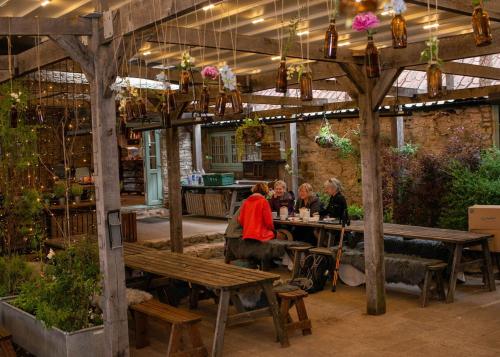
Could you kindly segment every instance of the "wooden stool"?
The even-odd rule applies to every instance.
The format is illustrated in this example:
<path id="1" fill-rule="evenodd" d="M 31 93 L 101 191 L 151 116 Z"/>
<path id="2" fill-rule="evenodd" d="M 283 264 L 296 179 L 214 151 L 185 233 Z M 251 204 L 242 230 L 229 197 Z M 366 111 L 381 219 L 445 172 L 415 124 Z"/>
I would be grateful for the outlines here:
<path id="1" fill-rule="evenodd" d="M 306 254 L 312 247 L 310 246 L 295 246 L 288 249 L 292 252 L 293 252 L 293 268 L 292 275 L 291 279 L 294 280 L 293 279 L 297 278 L 299 272 L 300 266 L 300 262 L 302 258 L 302 256 Z"/>
<path id="2" fill-rule="evenodd" d="M 296 330 L 301 330 L 304 336 L 312 334 L 312 328 L 311 321 L 308 316 L 304 301 L 304 298 L 308 296 L 308 293 L 300 289 L 288 292 L 278 292 L 276 293 L 280 306 L 280 314 L 282 327 L 285 333 L 283 347 L 289 346 L 288 334 Z M 293 306 L 295 305 L 298 317 L 298 321 L 293 321 L 290 314 L 290 310 Z"/>
<path id="3" fill-rule="evenodd" d="M 0 356 L 3 357 L 16 357 L 16 353 L 13 347 L 11 342 L 12 338 L 11 334 L 6 330 L 4 328 L 0 327 Z"/>
<path id="4" fill-rule="evenodd" d="M 427 266 L 425 275 L 424 282 L 422 289 L 421 300 L 421 307 L 427 307 L 428 303 L 430 292 L 431 283 L 434 278 L 436 282 L 437 290 L 440 300 L 446 300 L 446 296 L 443 279 L 443 271 L 447 268 L 448 264 L 443 262 L 444 263 L 440 263 Z"/>
<path id="5" fill-rule="evenodd" d="M 147 335 L 148 324 L 147 323 L 148 317 L 154 318 L 170 325 L 171 327 L 167 356 L 190 356 L 203 357 L 208 356 L 208 352 L 202 341 L 200 333 L 198 329 L 198 324 L 201 320 L 201 317 L 189 311 L 182 310 L 172 306 L 164 304 L 154 299 L 148 301 L 130 306 L 130 308 L 133 312 L 135 321 L 136 349 L 146 347 L 149 343 Z M 187 338 L 183 340 L 183 332 Z"/>

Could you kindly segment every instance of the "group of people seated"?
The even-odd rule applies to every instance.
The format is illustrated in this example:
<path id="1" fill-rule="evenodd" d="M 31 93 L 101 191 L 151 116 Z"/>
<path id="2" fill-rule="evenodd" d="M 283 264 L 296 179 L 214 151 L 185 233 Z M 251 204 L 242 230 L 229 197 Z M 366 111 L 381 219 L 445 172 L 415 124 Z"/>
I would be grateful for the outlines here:
<path id="1" fill-rule="evenodd" d="M 258 183 L 252 189 L 252 195 L 246 199 L 229 224 L 228 231 L 234 232 L 238 227 L 242 229 L 241 238 L 262 241 L 267 241 L 276 238 L 273 216 L 278 217 L 284 206 L 288 209 L 288 215 L 293 216 L 299 213 L 300 209 L 308 208 L 311 216 L 327 217 L 340 219 L 347 209 L 347 203 L 344 196 L 341 182 L 336 178 L 330 178 L 324 184 L 325 193 L 329 195 L 328 205 L 323 206 L 318 196 L 314 191 L 312 185 L 304 182 L 299 188 L 297 201 L 294 197 L 293 192 L 288 192 L 286 183 L 282 181 L 275 181 L 272 189 L 265 183 Z M 290 230 L 295 240 L 303 241 L 312 244 L 316 244 L 316 231 L 309 227 L 294 227 Z"/>

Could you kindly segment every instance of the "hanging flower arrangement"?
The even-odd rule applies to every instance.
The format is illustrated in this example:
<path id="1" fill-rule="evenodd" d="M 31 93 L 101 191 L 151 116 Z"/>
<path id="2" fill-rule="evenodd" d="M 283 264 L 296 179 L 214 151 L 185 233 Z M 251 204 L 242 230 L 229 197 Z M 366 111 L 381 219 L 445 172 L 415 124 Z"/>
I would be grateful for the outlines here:
<path id="1" fill-rule="evenodd" d="M 431 37 L 426 43 L 427 47 L 421 52 L 421 61 L 425 61 L 428 62 L 427 75 L 427 84 L 428 94 L 429 98 L 434 98 L 441 94 L 442 90 L 442 73 L 441 68 L 443 61 L 439 57 L 439 41 L 437 37 Z"/>
<path id="2" fill-rule="evenodd" d="M 215 107 L 216 115 L 220 116 L 220 117 L 224 116 L 226 107 L 228 101 L 230 101 L 232 106 L 233 114 L 239 114 L 243 112 L 243 104 L 241 94 L 237 87 L 237 77 L 229 66 L 226 64 L 218 69 L 219 75 L 219 79 L 222 84 L 222 88 L 219 92 L 219 94 L 216 99 L 216 103 Z"/>
<path id="3" fill-rule="evenodd" d="M 219 76 L 219 71 L 216 67 L 212 66 L 205 66 L 201 71 L 201 75 L 204 80 L 217 80 L 217 79 Z"/>
<path id="4" fill-rule="evenodd" d="M 338 151 L 341 158 L 346 157 L 354 152 L 354 148 L 352 143 L 350 139 L 346 137 L 342 137 L 334 133 L 329 123 L 326 119 L 320 128 L 318 133 L 315 137 L 315 141 L 320 147 L 325 148 L 330 148 Z"/>
<path id="5" fill-rule="evenodd" d="M 302 101 L 310 101 L 313 99 L 312 76 L 312 72 L 309 65 L 299 64 L 297 65 L 290 65 L 287 70 L 287 80 L 292 80 L 297 74 L 297 79 L 300 85 L 300 96 Z"/>
<path id="6" fill-rule="evenodd" d="M 181 93 L 186 94 L 189 92 L 189 85 L 191 81 L 192 75 L 192 71 L 195 62 L 193 57 L 191 56 L 189 52 L 185 51 L 182 54 L 180 65 L 181 72 L 180 73 L 179 85 L 179 89 Z"/>
<path id="7" fill-rule="evenodd" d="M 406 12 L 407 8 L 406 4 L 404 0 L 391 0 L 391 2 L 385 5 L 385 10 L 390 11 L 394 13 L 391 23 L 391 29 L 393 45 L 394 49 L 407 48 L 407 28 L 406 21 L 403 15 Z"/>
<path id="8" fill-rule="evenodd" d="M 280 48 L 281 55 L 281 59 L 276 79 L 276 86 L 275 90 L 279 93 L 287 93 L 287 85 L 288 87 L 287 76 L 288 76 L 287 71 L 286 58 L 289 50 L 296 36 L 299 20 L 294 18 L 288 25 L 288 37 L 285 43 L 285 45 Z"/>
<path id="9" fill-rule="evenodd" d="M 480 47 L 490 45 L 493 39 L 492 37 L 491 30 L 489 15 L 483 8 L 483 3 L 489 0 L 472 0 L 472 4 L 474 7 L 474 11 L 472 15 L 472 24 L 473 30 L 476 46 Z"/>
<path id="10" fill-rule="evenodd" d="M 242 158 L 246 145 L 253 145 L 263 141 L 265 137 L 268 127 L 264 124 L 257 118 L 247 118 L 243 120 L 243 124 L 236 129 L 235 137 L 237 152 L 239 160 Z"/>
<path id="11" fill-rule="evenodd" d="M 375 78 L 380 77 L 380 59 L 378 50 L 374 43 L 373 38 L 374 30 L 380 23 L 379 19 L 374 13 L 370 12 L 362 13 L 355 16 L 353 20 L 352 27 L 355 31 L 360 32 L 366 31 L 368 36 L 368 41 L 367 46 L 365 50 L 365 67 L 368 78 Z"/>

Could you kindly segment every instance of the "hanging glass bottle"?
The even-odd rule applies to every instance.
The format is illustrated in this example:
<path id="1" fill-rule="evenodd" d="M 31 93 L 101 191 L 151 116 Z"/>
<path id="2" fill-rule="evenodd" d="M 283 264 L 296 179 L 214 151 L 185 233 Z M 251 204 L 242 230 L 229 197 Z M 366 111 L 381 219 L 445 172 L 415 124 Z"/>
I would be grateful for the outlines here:
<path id="1" fill-rule="evenodd" d="M 18 112 L 17 108 L 15 104 L 12 104 L 10 110 L 9 114 L 10 116 L 10 124 L 11 128 L 17 128 L 18 122 Z"/>
<path id="2" fill-rule="evenodd" d="M 135 119 L 134 113 L 132 100 L 130 98 L 126 100 L 125 109 L 127 120 L 127 121 L 131 121 Z"/>
<path id="3" fill-rule="evenodd" d="M 165 114 L 169 114 L 174 111 L 176 110 L 175 92 L 171 89 L 167 89 L 164 94 L 164 102 L 163 111 Z"/>
<path id="4" fill-rule="evenodd" d="M 139 102 L 135 100 L 132 103 L 132 108 L 134 119 L 136 119 L 141 118 L 140 107 Z"/>
<path id="5" fill-rule="evenodd" d="M 378 50 L 373 41 L 373 37 L 370 33 L 368 36 L 368 41 L 367 46 L 365 52 L 365 65 L 366 71 L 368 78 L 376 78 L 380 77 L 380 62 Z"/>
<path id="6" fill-rule="evenodd" d="M 437 97 L 442 91 L 442 72 L 439 66 L 436 62 L 430 62 L 427 69 L 427 83 L 428 97 L 433 98 Z"/>
<path id="7" fill-rule="evenodd" d="M 400 14 L 396 14 L 393 18 L 391 22 L 391 27 L 393 46 L 394 49 L 407 48 L 407 30 L 406 21 L 404 17 Z"/>
<path id="8" fill-rule="evenodd" d="M 474 35 L 476 46 L 480 47 L 482 46 L 486 46 L 492 43 L 492 36 L 491 32 L 490 21 L 488 13 L 481 6 L 477 6 L 474 10 L 472 17 L 472 23 Z"/>
<path id="9" fill-rule="evenodd" d="M 199 105 L 199 111 L 202 113 L 208 113 L 209 109 L 210 97 L 208 86 L 204 85 L 203 86 L 200 96 Z"/>
<path id="10" fill-rule="evenodd" d="M 182 70 L 180 74 L 179 87 L 180 85 L 180 92 L 184 94 L 188 94 L 189 92 L 189 84 L 191 79 L 191 75 L 190 71 L 186 70 Z"/>
<path id="11" fill-rule="evenodd" d="M 243 113 L 244 108 L 243 107 L 243 103 L 241 94 L 239 90 L 235 89 L 236 90 L 232 90 L 230 94 L 231 98 L 231 102 L 232 106 L 233 114 L 238 114 Z"/>
<path id="12" fill-rule="evenodd" d="M 219 93 L 216 99 L 215 110 L 215 114 L 220 117 L 224 117 L 227 101 L 227 96 L 225 91 L 219 91 Z"/>
<path id="13" fill-rule="evenodd" d="M 336 28 L 335 19 L 331 19 L 329 27 L 325 34 L 324 49 L 324 57 L 328 59 L 336 59 L 337 48 L 338 42 L 338 33 Z"/>
<path id="14" fill-rule="evenodd" d="M 147 116 L 147 110 L 146 105 L 142 99 L 139 99 L 138 101 L 139 117 L 142 118 L 146 118 Z"/>
<path id="15" fill-rule="evenodd" d="M 302 74 L 300 78 L 300 97 L 302 101 L 311 101 L 313 98 L 313 87 L 312 74 L 309 70 L 305 70 Z"/>
<path id="16" fill-rule="evenodd" d="M 280 62 L 280 64 L 276 80 L 276 92 L 281 93 L 287 93 L 287 72 L 286 59 L 282 58 Z"/>

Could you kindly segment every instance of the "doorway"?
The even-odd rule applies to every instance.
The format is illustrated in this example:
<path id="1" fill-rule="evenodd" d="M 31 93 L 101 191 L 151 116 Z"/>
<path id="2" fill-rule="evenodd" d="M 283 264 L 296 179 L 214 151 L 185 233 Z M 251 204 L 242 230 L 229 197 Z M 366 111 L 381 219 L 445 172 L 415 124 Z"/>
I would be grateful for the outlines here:
<path id="1" fill-rule="evenodd" d="M 163 202 L 163 187 L 161 166 L 160 147 L 160 130 L 151 130 L 143 133 L 144 153 L 145 154 L 144 159 L 146 188 L 145 192 L 146 198 L 146 205 L 153 206 L 161 205 Z"/>

